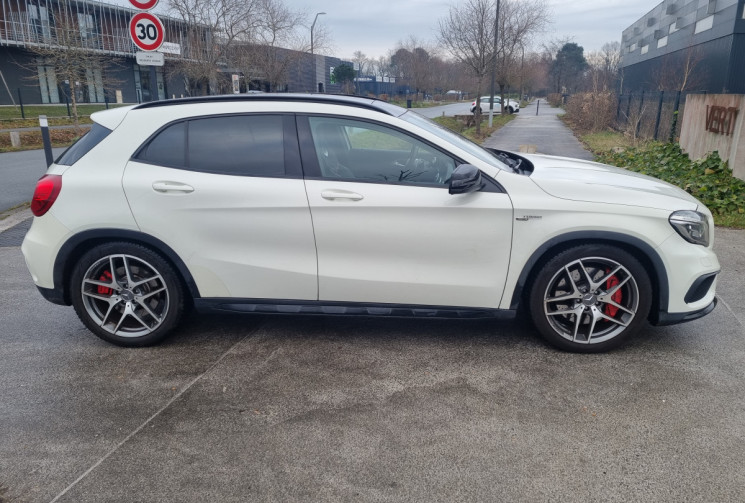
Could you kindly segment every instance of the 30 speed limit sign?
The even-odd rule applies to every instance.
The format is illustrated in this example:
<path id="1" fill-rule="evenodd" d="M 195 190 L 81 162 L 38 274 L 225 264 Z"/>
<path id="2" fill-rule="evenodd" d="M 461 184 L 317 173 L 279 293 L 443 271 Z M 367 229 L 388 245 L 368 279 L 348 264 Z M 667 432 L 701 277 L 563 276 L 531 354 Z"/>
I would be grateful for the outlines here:
<path id="1" fill-rule="evenodd" d="M 129 28 L 131 37 L 136 46 L 145 51 L 155 51 L 163 44 L 164 38 L 164 26 L 158 17 L 148 12 L 141 12 L 132 17 Z"/>

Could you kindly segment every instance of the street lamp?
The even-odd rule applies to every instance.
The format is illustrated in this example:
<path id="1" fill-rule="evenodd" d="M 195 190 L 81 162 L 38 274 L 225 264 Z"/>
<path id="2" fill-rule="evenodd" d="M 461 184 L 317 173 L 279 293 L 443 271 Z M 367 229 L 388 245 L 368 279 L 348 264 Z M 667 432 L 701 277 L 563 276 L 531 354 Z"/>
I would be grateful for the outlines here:
<path id="1" fill-rule="evenodd" d="M 318 12 L 320 13 L 316 13 L 314 20 L 311 26 L 310 35 L 310 50 L 312 56 L 314 53 L 314 39 L 313 34 L 315 25 L 319 15 L 324 15 L 327 13 L 323 12 Z"/>

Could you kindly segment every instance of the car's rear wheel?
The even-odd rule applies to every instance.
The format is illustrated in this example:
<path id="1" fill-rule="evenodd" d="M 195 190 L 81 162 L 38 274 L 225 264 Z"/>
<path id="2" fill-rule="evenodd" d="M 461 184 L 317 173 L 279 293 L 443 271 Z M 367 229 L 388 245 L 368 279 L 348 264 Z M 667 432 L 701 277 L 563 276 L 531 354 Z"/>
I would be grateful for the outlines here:
<path id="1" fill-rule="evenodd" d="M 508 107 L 509 114 L 513 114 L 514 112 L 514 108 L 510 106 L 511 107 Z"/>
<path id="2" fill-rule="evenodd" d="M 545 263 L 534 279 L 529 301 L 531 314 L 534 324 L 544 338 L 553 345 L 562 349 L 578 352 L 601 352 L 617 347 L 634 334 L 645 322 L 651 306 L 652 286 L 646 270 L 634 257 L 624 250 L 609 245 L 585 245 L 563 251 Z"/>
<path id="3" fill-rule="evenodd" d="M 145 346 L 161 342 L 178 323 L 184 310 L 183 290 L 178 277 L 169 263 L 152 250 L 133 243 L 117 242 L 97 246 L 82 256 L 76 265 L 71 276 L 71 285 L 72 302 L 77 314 L 86 327 L 99 337 L 111 343 L 123 346 Z"/>

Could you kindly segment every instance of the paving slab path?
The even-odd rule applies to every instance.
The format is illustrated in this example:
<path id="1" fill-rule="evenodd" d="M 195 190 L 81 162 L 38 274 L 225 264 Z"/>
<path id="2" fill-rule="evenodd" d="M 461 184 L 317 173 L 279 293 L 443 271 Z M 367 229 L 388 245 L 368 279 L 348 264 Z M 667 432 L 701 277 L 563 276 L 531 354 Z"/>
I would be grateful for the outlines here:
<path id="1" fill-rule="evenodd" d="M 583 147 L 571 131 L 558 117 L 565 112 L 559 108 L 552 107 L 544 100 L 535 100 L 517 114 L 517 118 L 493 134 L 484 142 L 482 146 L 517 152 L 522 145 L 535 145 L 536 153 L 593 160 L 593 154 Z"/>

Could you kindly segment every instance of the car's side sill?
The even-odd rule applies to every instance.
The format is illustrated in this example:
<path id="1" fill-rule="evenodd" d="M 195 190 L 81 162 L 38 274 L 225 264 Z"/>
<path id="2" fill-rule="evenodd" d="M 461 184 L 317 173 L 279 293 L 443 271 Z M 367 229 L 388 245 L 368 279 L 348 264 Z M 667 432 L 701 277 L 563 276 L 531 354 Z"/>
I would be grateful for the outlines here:
<path id="1" fill-rule="evenodd" d="M 505 320 L 515 319 L 516 311 L 512 310 L 442 306 L 389 304 L 324 301 L 289 300 L 240 299 L 230 298 L 201 298 L 193 300 L 197 310 L 201 312 L 228 312 L 266 314 L 334 315 L 343 316 L 417 317 L 436 318 L 487 318 Z"/>

